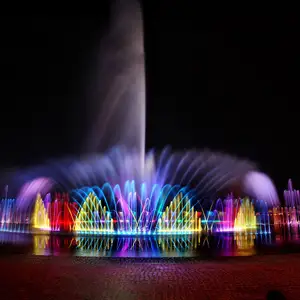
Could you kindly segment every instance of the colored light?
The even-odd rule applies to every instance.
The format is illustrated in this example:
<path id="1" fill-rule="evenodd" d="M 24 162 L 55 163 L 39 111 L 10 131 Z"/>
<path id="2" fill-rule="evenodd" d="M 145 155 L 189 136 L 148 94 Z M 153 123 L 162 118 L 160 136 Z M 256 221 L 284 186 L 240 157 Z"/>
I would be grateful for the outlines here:
<path id="1" fill-rule="evenodd" d="M 234 231 L 239 231 L 256 230 L 257 225 L 256 218 L 256 217 L 253 204 L 252 204 L 248 198 L 242 200 L 236 217 L 234 223 Z"/>
<path id="2" fill-rule="evenodd" d="M 32 228 L 37 229 L 50 231 L 51 230 L 49 217 L 47 212 L 43 201 L 40 194 L 38 194 L 36 199 L 32 216 Z"/>

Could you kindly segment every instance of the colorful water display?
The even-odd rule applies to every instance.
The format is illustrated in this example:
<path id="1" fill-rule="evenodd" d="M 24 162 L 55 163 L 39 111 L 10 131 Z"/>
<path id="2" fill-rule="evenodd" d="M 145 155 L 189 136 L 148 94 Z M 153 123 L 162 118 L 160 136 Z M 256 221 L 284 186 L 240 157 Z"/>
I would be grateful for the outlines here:
<path id="1" fill-rule="evenodd" d="M 26 211 L 18 209 L 15 199 L 5 198 L 0 201 L 0 231 L 6 232 L 37 233 L 50 232 L 73 233 L 80 235 L 188 235 L 203 232 L 210 233 L 241 232 L 252 234 L 260 234 L 281 233 L 284 227 L 288 227 L 290 232 L 295 233 L 299 231 L 299 221 L 300 217 L 298 207 L 299 191 L 293 190 L 291 180 L 289 180 L 288 190 L 283 193 L 287 203 L 295 206 L 269 207 L 265 201 L 252 200 L 248 198 L 237 198 L 230 194 L 224 199 L 218 199 L 209 209 L 203 210 L 193 191 L 185 187 L 166 185 L 153 185 L 150 189 L 144 184 L 138 185 L 133 181 L 126 181 L 124 186 L 105 184 L 101 187 L 86 187 L 74 190 L 70 193 L 58 193 L 48 194 L 43 197 L 39 194 L 35 198 L 34 205 Z"/>
<path id="2" fill-rule="evenodd" d="M 47 231 L 51 231 L 49 216 L 43 201 L 40 194 L 38 194 L 36 199 L 32 215 L 32 220 L 31 224 L 33 229 L 39 229 Z"/>
<path id="3" fill-rule="evenodd" d="M 288 203 L 296 206 L 275 207 L 271 208 L 263 201 L 255 201 L 248 198 L 235 198 L 231 193 L 224 199 L 219 199 L 207 210 L 203 209 L 192 190 L 185 187 L 166 185 L 162 186 L 156 185 L 149 187 L 145 184 L 138 185 L 133 181 L 126 181 L 124 186 L 105 184 L 101 187 L 86 187 L 74 190 L 70 193 L 58 193 L 48 194 L 43 197 L 38 193 L 33 206 L 28 211 L 19 210 L 14 199 L 5 198 L 0 201 L 0 231 L 17 232 L 49 232 L 74 233 L 78 235 L 170 235 L 178 234 L 183 235 L 204 232 L 243 232 L 253 234 L 268 234 L 281 231 L 283 226 L 288 226 L 295 232 L 299 230 L 298 196 L 299 192 L 292 189 L 291 181 L 289 181 L 289 189 L 283 193 Z"/>
<path id="4" fill-rule="evenodd" d="M 107 207 L 102 205 L 102 201 L 92 192 L 87 195 L 87 196 L 83 203 L 83 204 L 76 217 L 74 227 L 74 231 L 80 233 L 114 233 L 114 226 L 110 211 L 107 211 Z"/>
<path id="5" fill-rule="evenodd" d="M 284 191 L 284 198 L 285 202 L 288 207 L 298 207 L 300 204 L 300 191 L 298 190 L 294 190 L 293 187 L 292 181 L 290 178 L 288 181 L 288 189 Z"/>
<path id="6" fill-rule="evenodd" d="M 83 234 L 154 234 L 161 233 L 165 234 L 172 233 L 189 233 L 201 230 L 200 214 L 196 211 L 192 203 L 195 199 L 193 193 L 186 188 L 168 185 L 161 186 L 156 184 L 149 188 L 145 183 L 139 186 L 133 181 L 126 181 L 123 188 L 118 185 L 112 186 L 109 184 L 104 184 L 101 188 L 96 186 L 91 188 L 88 187 L 73 191 L 72 196 L 74 200 L 78 205 L 78 212 L 75 217 L 75 224 L 74 228 L 75 232 Z"/>
<path id="7" fill-rule="evenodd" d="M 257 217 L 254 208 L 253 202 L 249 198 L 239 199 L 234 199 L 231 195 L 223 201 L 220 199 L 217 201 L 215 214 L 216 212 L 218 222 L 215 226 L 217 231 L 221 232 L 244 231 L 252 231 L 256 232 L 257 226 Z M 260 229 L 258 233 L 262 233 Z"/>
<path id="8" fill-rule="evenodd" d="M 19 210 L 16 206 L 16 200 L 14 199 L 5 198 L 5 199 L 0 200 L 0 231 L 9 232 L 28 232 L 31 221 L 31 211 L 23 211 Z"/>
<path id="9" fill-rule="evenodd" d="M 170 202 L 169 206 L 167 206 L 162 215 L 158 220 L 157 225 L 157 232 L 160 233 L 178 232 L 183 233 L 199 232 L 202 230 L 201 223 L 200 212 L 195 211 L 188 197 L 183 198 L 183 194 L 179 194 Z"/>
<path id="10" fill-rule="evenodd" d="M 245 194 L 272 204 L 277 203 L 278 199 L 276 190 L 270 178 L 257 170 L 256 166 L 251 162 L 221 153 L 194 150 L 174 152 L 165 147 L 159 154 L 152 151 L 145 153 L 146 113 L 143 26 L 141 9 L 135 0 L 130 6 L 122 0 L 111 10 L 116 12 L 110 23 L 112 27 L 103 43 L 102 64 L 100 75 L 102 86 L 95 89 L 102 92 L 99 96 L 103 101 L 94 101 L 89 113 L 93 125 L 87 134 L 86 150 L 82 159 L 67 158 L 24 170 L 19 170 L 4 177 L 18 193 L 18 201 L 7 199 L 7 195 L 1 202 L 1 229 L 9 231 L 74 232 L 79 235 L 147 235 L 190 234 L 202 231 L 210 232 L 253 231 L 258 228 L 258 233 L 268 233 L 270 228 L 269 215 L 264 212 L 265 204 L 258 205 L 247 199 L 221 199 L 214 203 L 216 195 L 237 184 Z M 67 191 L 74 190 L 69 194 L 51 193 L 58 185 Z M 210 211 L 199 204 L 209 205 L 213 202 Z M 85 185 L 89 187 L 80 188 Z"/>

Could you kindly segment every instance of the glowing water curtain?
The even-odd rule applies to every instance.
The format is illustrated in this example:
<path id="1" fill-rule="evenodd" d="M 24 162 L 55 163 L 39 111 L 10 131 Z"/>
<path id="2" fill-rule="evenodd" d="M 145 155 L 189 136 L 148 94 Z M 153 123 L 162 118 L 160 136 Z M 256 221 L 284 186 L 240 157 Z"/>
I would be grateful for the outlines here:
<path id="1" fill-rule="evenodd" d="M 103 187 L 84 188 L 73 192 L 73 196 L 70 201 L 68 194 L 54 194 L 52 200 L 50 195 L 46 195 L 44 201 L 38 194 L 32 212 L 20 213 L 16 210 L 14 199 L 6 199 L 0 200 L 0 209 L 1 231 L 21 232 L 29 231 L 29 225 L 35 231 L 48 231 L 73 232 L 81 234 L 186 234 L 203 231 L 210 231 L 228 232 L 241 231 L 257 231 L 257 233 L 271 233 L 270 223 L 271 221 L 267 205 L 263 202 L 258 202 L 255 213 L 253 203 L 248 199 L 234 199 L 231 195 L 223 201 L 219 198 L 214 208 L 205 213 L 197 211 L 193 205 L 193 195 L 184 188 L 168 186 L 155 186 L 148 192 L 144 184 L 139 193 L 135 190 L 135 182 L 127 182 L 123 190 L 118 186 L 113 187 L 106 183 Z M 291 223 L 297 224 L 295 208 L 281 208 L 279 212 L 274 208 L 272 222 L 275 228 L 284 222 L 288 217 Z M 30 215 L 32 215 L 30 224 Z"/>
<path id="2" fill-rule="evenodd" d="M 49 231 L 51 230 L 49 216 L 48 218 L 48 213 L 46 209 L 43 201 L 40 194 L 38 194 L 36 199 L 33 211 L 32 218 L 32 228 L 42 230 Z"/>
<path id="3" fill-rule="evenodd" d="M 181 194 L 177 195 L 172 202 L 171 200 L 169 207 L 168 205 L 162 215 L 162 217 L 158 219 L 157 228 L 157 233 L 182 232 L 199 232 L 202 230 L 201 223 L 200 213 L 194 210 L 194 208 L 191 204 L 189 199 Z"/>
<path id="4" fill-rule="evenodd" d="M 248 198 L 241 200 L 241 204 L 234 222 L 234 231 L 245 231 L 252 230 L 256 231 L 257 225 L 256 221 L 256 217 L 253 204 Z"/>
<path id="5" fill-rule="evenodd" d="M 228 195 L 228 197 L 223 201 L 222 199 L 218 199 L 215 206 L 215 210 L 213 215 L 214 217 L 214 221 L 211 225 L 215 227 L 210 230 L 215 230 L 218 232 L 231 232 L 235 231 L 234 224 L 235 226 L 235 219 L 237 215 L 238 210 L 239 200 L 233 198 L 233 195 Z"/>
<path id="6" fill-rule="evenodd" d="M 284 193 L 284 197 L 285 203 L 287 207 L 298 207 L 300 204 L 300 191 L 298 190 L 293 189 L 292 181 L 290 178 L 288 181 L 288 190 L 285 190 Z"/>
<path id="7" fill-rule="evenodd" d="M 1 216 L 1 230 L 4 231 L 9 231 L 11 228 L 11 223 L 13 223 L 13 209 L 15 202 L 15 200 L 13 199 L 5 199 L 1 200 L 0 210 Z"/>
<path id="8" fill-rule="evenodd" d="M 119 185 L 113 186 L 109 184 L 105 184 L 102 188 L 98 187 L 80 189 L 73 192 L 73 198 L 77 203 L 79 207 L 74 226 L 74 231 L 81 234 L 110 234 L 114 233 L 119 234 L 176 234 L 189 233 L 197 231 L 201 231 L 201 226 L 200 213 L 196 211 L 191 203 L 193 199 L 193 194 L 185 188 L 178 186 L 163 185 L 165 186 L 155 185 L 149 189 L 146 184 L 142 184 L 138 190 L 134 181 L 127 181 L 122 189 Z"/>
<path id="9" fill-rule="evenodd" d="M 256 203 L 256 212 L 257 210 L 256 217 L 257 229 L 257 233 L 263 234 L 267 234 L 271 233 L 271 221 L 270 214 L 269 212 L 267 203 L 263 201 L 260 201 Z"/>
<path id="10" fill-rule="evenodd" d="M 60 231 L 69 232 L 73 231 L 74 222 L 78 211 L 78 206 L 75 202 L 71 202 L 69 198 L 69 194 L 65 193 L 61 194 L 55 193 L 52 201 L 51 195 L 47 194 L 44 201 L 46 209 L 48 213 L 49 219 L 50 219 L 51 231 Z"/>
<path id="11" fill-rule="evenodd" d="M 258 201 L 256 202 L 258 214 L 255 211 L 254 203 L 247 198 L 243 199 L 234 199 L 232 195 L 230 195 L 223 201 L 222 199 L 218 199 L 215 206 L 215 210 L 207 213 L 207 216 L 211 215 L 211 217 L 206 217 L 206 223 L 210 224 L 209 230 L 213 231 L 222 232 L 241 232 L 250 231 L 250 232 L 263 234 L 264 233 L 270 233 L 270 219 L 268 211 L 268 205 L 264 202 Z"/>
<path id="12" fill-rule="evenodd" d="M 29 232 L 31 227 L 34 231 L 49 231 L 72 232 L 80 234 L 184 234 L 203 231 L 232 232 L 241 232 L 248 231 L 263 234 L 270 234 L 272 229 L 279 234 L 285 225 L 293 231 L 298 232 L 299 228 L 299 191 L 293 190 L 291 180 L 288 189 L 284 194 L 286 203 L 292 206 L 268 208 L 266 202 L 260 201 L 253 202 L 248 199 L 235 199 L 231 194 L 225 200 L 220 199 L 206 212 L 199 207 L 197 211 L 193 204 L 197 203 L 193 193 L 186 188 L 168 185 L 161 186 L 157 184 L 152 186 L 144 184 L 138 185 L 133 181 L 126 181 L 123 187 L 116 185 L 104 184 L 101 188 L 97 186 L 74 190 L 71 195 L 55 193 L 46 195 L 44 199 L 38 194 L 34 206 L 27 211 L 19 211 L 16 206 L 16 200 L 7 198 L 0 200 L 0 231 L 15 232 Z"/>
<path id="13" fill-rule="evenodd" d="M 300 194 L 299 190 L 293 189 L 292 181 L 293 180 L 289 179 L 288 184 L 288 189 L 284 191 L 284 195 L 285 207 L 274 207 L 271 212 L 273 217 L 273 221 L 275 232 L 281 231 L 282 226 L 287 226 L 293 230 L 298 230 L 300 222 Z"/>
<path id="14" fill-rule="evenodd" d="M 107 207 L 102 205 L 102 201 L 93 193 L 89 193 L 82 206 L 77 216 L 75 221 L 74 228 L 75 232 L 82 233 L 92 232 L 93 233 L 110 233 L 114 232 L 113 221 L 110 211 L 107 211 Z"/>
<path id="15" fill-rule="evenodd" d="M 16 200 L 14 199 L 9 199 L 8 198 L 0 200 L 0 231 L 15 232 L 28 232 L 29 230 L 30 217 L 31 213 L 30 211 L 21 211 L 16 208 Z"/>

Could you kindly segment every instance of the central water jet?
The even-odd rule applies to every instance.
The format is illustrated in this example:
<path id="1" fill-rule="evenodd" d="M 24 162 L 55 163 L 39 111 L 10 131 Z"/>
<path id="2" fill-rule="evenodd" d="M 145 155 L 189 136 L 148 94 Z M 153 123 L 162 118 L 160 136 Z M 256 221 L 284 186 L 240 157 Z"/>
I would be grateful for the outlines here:
<path id="1" fill-rule="evenodd" d="M 112 6 L 112 14 L 110 24 L 110 29 L 108 35 L 102 40 L 100 53 L 100 62 L 93 103 L 90 107 L 89 117 L 96 114 L 94 118 L 88 118 L 94 123 L 90 125 L 91 130 L 85 145 L 85 153 L 104 153 L 109 149 L 113 147 L 124 147 L 129 151 L 137 151 L 139 156 L 139 164 L 142 172 L 144 167 L 145 151 L 145 124 L 146 120 L 145 89 L 145 62 L 143 32 L 143 25 L 141 8 L 138 2 L 134 0 L 126 1 L 115 0 Z"/>

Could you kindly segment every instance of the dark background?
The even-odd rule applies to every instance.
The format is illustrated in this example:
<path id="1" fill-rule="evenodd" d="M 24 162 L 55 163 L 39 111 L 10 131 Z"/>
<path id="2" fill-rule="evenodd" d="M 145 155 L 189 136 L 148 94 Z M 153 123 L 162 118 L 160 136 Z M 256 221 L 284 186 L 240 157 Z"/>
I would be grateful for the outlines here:
<path id="1" fill-rule="evenodd" d="M 300 188 L 298 137 L 300 124 L 298 108 L 299 92 L 299 20 L 296 15 L 285 11 L 278 15 L 229 10 L 217 14 L 198 9 L 198 3 L 162 0 L 144 3 L 147 86 L 147 148 L 162 148 L 169 143 L 176 149 L 195 147 L 201 148 L 205 147 L 230 153 L 256 161 L 262 170 L 273 178 L 280 192 L 286 186 L 288 178 L 293 178 L 296 187 Z M 5 167 L 36 164 L 50 157 L 59 157 L 71 154 L 78 154 L 87 129 L 88 82 L 92 75 L 93 63 L 107 25 L 109 8 L 108 1 L 103 1 L 95 16 L 47 15 L 27 12 L 2 16 L 0 20 L 0 77 L 1 109 L 0 127 L 1 141 L 0 166 Z"/>

